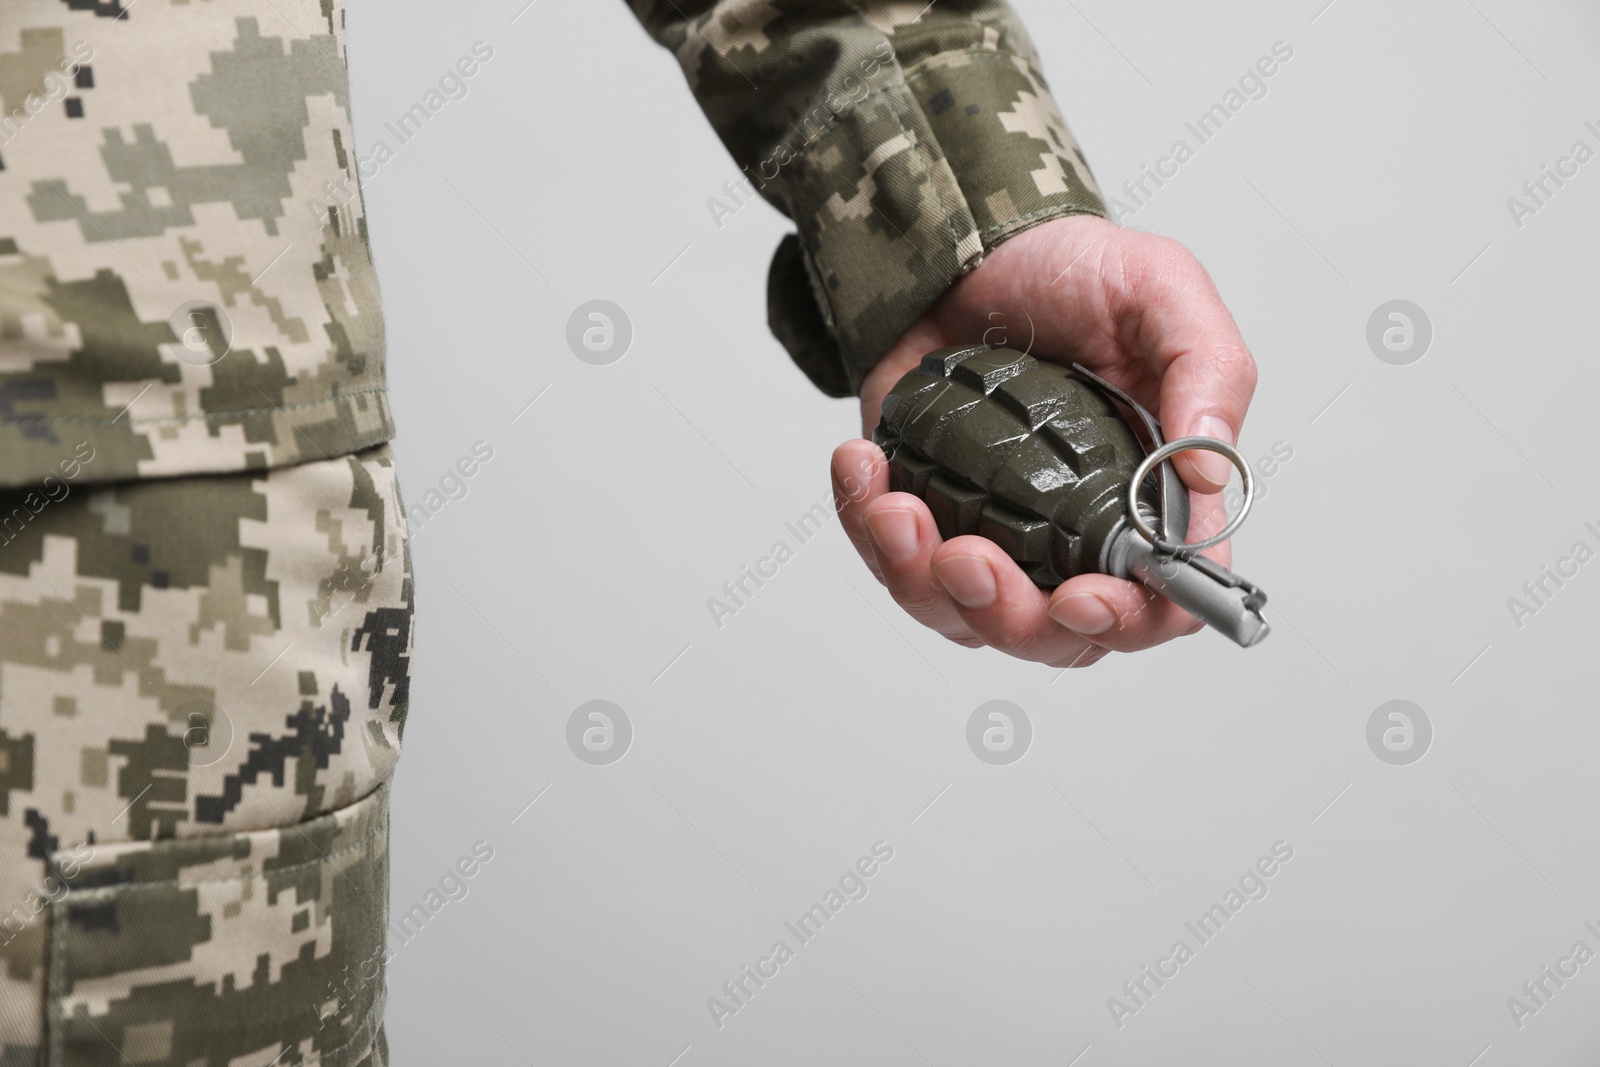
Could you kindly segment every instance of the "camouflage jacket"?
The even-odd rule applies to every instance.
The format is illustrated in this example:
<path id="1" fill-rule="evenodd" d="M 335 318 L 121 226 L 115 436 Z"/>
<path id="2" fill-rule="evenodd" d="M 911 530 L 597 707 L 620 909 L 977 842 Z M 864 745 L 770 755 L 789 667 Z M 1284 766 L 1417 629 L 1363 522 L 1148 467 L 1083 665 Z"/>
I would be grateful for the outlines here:
<path id="1" fill-rule="evenodd" d="M 92 482 L 270 468 L 345 454 L 389 439 L 394 431 L 384 387 L 384 333 L 351 134 L 342 3 L 323 2 L 321 19 L 290 32 L 252 17 L 189 19 L 177 36 L 169 19 L 107 3 L 5 0 L 0 41 L 0 489 L 69 476 Z M 1005 237 L 1053 216 L 1104 212 L 1087 167 L 1049 96 L 1023 28 L 999 0 L 708 0 L 632 0 L 641 22 L 678 57 L 693 91 L 756 191 L 794 220 L 799 233 L 781 244 L 769 275 L 772 328 L 814 382 L 833 396 L 852 393 L 878 356 L 956 278 Z"/>
<path id="2" fill-rule="evenodd" d="M 393 430 L 384 391 L 384 332 L 353 158 L 341 4 L 322 3 L 320 19 L 293 28 L 248 6 L 233 17 L 186 8 L 30 0 L 3 0 L 0 32 L 0 489 L 71 477 L 87 482 L 275 467 L 347 453 L 388 440 Z"/>

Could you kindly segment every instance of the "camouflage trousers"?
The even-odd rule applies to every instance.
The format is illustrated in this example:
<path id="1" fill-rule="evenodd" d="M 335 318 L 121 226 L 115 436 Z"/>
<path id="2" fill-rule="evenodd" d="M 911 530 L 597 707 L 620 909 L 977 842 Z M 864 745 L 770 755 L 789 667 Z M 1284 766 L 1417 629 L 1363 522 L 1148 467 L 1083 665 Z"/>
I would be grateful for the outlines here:
<path id="1" fill-rule="evenodd" d="M 339 458 L 262 472 L 94 485 L 81 480 L 96 458 L 87 444 L 63 457 L 58 476 L 35 488 L 0 494 L 0 1067 L 81 1064 L 381 1064 L 388 1060 L 382 1026 L 387 904 L 387 796 L 407 710 L 412 594 L 405 526 L 387 445 Z"/>

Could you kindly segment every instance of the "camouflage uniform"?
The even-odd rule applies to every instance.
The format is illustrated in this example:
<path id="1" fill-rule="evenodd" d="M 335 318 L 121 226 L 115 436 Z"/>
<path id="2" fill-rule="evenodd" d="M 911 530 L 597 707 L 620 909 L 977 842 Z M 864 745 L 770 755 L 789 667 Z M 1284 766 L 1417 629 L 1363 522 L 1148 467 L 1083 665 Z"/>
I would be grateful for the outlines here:
<path id="1" fill-rule="evenodd" d="M 382 1064 L 389 785 L 408 707 L 413 598 L 404 514 L 387 445 L 393 429 L 384 390 L 384 335 L 350 128 L 342 0 L 0 0 L 0 1037 L 0 1064 Z M 771 323 L 803 369 L 830 394 L 851 392 L 885 346 L 997 241 L 1047 218 L 1103 210 L 1086 167 L 1050 99 L 1020 25 L 992 0 L 817 0 L 634 0 L 638 17 L 679 59 L 711 119 L 758 191 L 797 222 L 771 269 Z"/>

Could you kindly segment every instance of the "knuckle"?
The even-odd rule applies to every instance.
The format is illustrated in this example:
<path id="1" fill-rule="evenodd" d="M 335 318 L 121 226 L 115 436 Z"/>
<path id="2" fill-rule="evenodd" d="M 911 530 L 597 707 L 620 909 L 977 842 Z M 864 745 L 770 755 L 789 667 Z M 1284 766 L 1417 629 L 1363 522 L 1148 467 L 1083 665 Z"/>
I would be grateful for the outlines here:
<path id="1" fill-rule="evenodd" d="M 1024 620 L 1013 618 L 1002 618 L 984 628 L 992 645 L 1005 649 L 1022 658 L 1039 660 L 1045 650 L 1045 645 L 1037 629 Z"/>
<path id="2" fill-rule="evenodd" d="M 914 588 L 897 587 L 891 582 L 890 587 L 896 601 L 906 613 L 918 620 L 930 625 L 944 613 L 946 606 L 945 594 L 933 592 L 920 587 Z"/>
<path id="3" fill-rule="evenodd" d="M 1150 244 L 1152 258 L 1156 259 L 1164 266 L 1178 269 L 1204 273 L 1204 268 L 1188 247 L 1176 239 L 1162 235 L 1152 235 Z"/>
<path id="4" fill-rule="evenodd" d="M 1228 344 L 1212 349 L 1211 362 L 1215 374 L 1238 390 L 1246 400 L 1254 393 L 1259 376 L 1256 362 L 1248 349 L 1239 344 Z"/>
<path id="5" fill-rule="evenodd" d="M 1143 624 L 1153 605 L 1153 601 L 1146 597 L 1141 597 L 1130 607 L 1125 607 L 1117 610 L 1117 623 L 1111 632 L 1115 633 L 1125 633 Z"/>
<path id="6" fill-rule="evenodd" d="M 1179 288 L 1191 288 L 1199 284 L 1210 285 L 1210 278 L 1204 267 L 1189 249 L 1179 241 L 1162 235 L 1148 234 L 1143 236 L 1139 253 L 1139 279 L 1143 284 Z"/>

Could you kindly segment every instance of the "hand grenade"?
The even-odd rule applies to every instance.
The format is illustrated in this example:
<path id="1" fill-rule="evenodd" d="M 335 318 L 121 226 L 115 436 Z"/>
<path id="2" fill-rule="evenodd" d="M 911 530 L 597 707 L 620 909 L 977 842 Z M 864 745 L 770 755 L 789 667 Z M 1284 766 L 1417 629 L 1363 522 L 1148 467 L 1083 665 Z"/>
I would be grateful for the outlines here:
<path id="1" fill-rule="evenodd" d="M 874 440 L 889 458 L 891 490 L 915 494 L 927 503 L 944 538 L 974 534 L 993 540 L 1040 586 L 1049 589 L 1078 574 L 1101 573 L 1140 581 L 1247 648 L 1264 638 L 1271 628 L 1260 612 L 1267 598 L 1259 588 L 1197 552 L 1229 537 L 1240 526 L 1254 498 L 1254 479 L 1248 464 L 1232 445 L 1197 436 L 1164 443 L 1157 420 L 1125 393 L 1077 364 L 1069 368 L 1010 351 L 974 346 L 943 349 L 926 357 L 887 394 Z M 1188 496 L 1169 457 L 1193 448 L 1226 454 L 1245 478 L 1245 504 L 1217 536 L 1187 545 Z M 1142 427 L 1151 447 L 1143 444 L 1135 425 Z"/>

